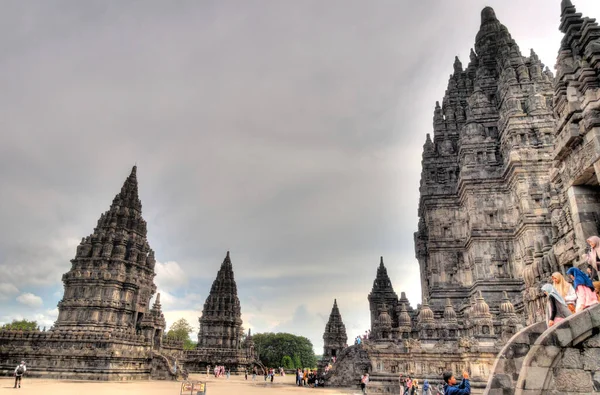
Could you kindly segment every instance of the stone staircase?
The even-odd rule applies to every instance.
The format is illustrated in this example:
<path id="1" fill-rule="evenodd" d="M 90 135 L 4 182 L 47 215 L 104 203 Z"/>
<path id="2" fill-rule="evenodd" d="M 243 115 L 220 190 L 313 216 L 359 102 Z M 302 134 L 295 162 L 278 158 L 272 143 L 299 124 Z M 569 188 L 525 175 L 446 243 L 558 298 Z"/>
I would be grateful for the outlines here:
<path id="1" fill-rule="evenodd" d="M 157 380 L 177 380 L 178 376 L 181 376 L 183 365 L 179 363 L 176 358 L 154 351 L 153 354 L 151 373 L 151 378 Z M 177 367 L 175 370 L 175 365 Z"/>
<path id="2" fill-rule="evenodd" d="M 517 333 L 504 348 L 498 357 L 484 394 L 491 395 L 593 394 L 600 394 L 600 322 L 600 303 L 571 316 L 553 327 L 546 329 L 546 323 L 534 324 Z"/>

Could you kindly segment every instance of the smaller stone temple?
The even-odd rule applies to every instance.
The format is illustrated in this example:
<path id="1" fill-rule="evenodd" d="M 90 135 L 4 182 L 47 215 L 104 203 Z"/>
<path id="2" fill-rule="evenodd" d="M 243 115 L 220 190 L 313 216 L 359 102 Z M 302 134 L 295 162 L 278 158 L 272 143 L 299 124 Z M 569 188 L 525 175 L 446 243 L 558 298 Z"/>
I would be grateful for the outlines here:
<path id="1" fill-rule="evenodd" d="M 209 294 L 204 304 L 202 315 L 199 319 L 200 328 L 198 335 L 198 344 L 197 349 L 186 352 L 186 366 L 191 371 L 205 371 L 207 366 L 224 365 L 233 372 L 238 372 L 254 363 L 254 346 L 250 330 L 244 340 L 243 333 L 240 302 L 237 293 L 237 289 L 230 255 L 228 251 L 213 283 Z"/>
<path id="2" fill-rule="evenodd" d="M 337 305 L 337 300 L 334 298 L 334 303 L 323 335 L 324 345 L 323 360 L 329 361 L 331 358 L 339 356 L 340 352 L 347 347 L 347 336 L 346 329 Z"/>

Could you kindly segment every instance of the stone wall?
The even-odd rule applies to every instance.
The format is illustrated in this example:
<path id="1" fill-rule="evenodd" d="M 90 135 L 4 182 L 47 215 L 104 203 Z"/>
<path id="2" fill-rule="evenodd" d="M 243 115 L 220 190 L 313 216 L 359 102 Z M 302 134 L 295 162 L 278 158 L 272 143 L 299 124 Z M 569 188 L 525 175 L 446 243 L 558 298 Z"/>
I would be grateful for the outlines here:
<path id="1" fill-rule="evenodd" d="M 143 337 L 122 333 L 115 333 L 105 336 L 99 333 L 77 332 L 44 332 L 0 331 L 0 375 L 12 375 L 15 368 L 22 359 L 26 362 L 28 367 L 27 376 L 60 379 L 106 380 L 125 380 L 148 379 L 150 375 L 152 355 L 150 343 L 145 343 Z"/>
<path id="2" fill-rule="evenodd" d="M 191 373 L 205 373 L 207 365 L 212 368 L 216 365 L 222 365 L 230 369 L 232 374 L 243 373 L 245 368 L 251 366 L 255 361 L 253 357 L 247 354 L 246 349 L 211 348 L 197 348 L 197 349 L 185 351 L 185 359 L 186 369 Z"/>

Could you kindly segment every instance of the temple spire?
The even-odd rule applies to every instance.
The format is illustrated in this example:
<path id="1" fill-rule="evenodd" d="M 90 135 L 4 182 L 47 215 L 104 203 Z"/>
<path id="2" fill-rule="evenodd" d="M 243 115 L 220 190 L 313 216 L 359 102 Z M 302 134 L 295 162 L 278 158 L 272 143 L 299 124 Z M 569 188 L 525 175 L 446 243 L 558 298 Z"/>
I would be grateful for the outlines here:
<path id="1" fill-rule="evenodd" d="M 323 337 L 324 343 L 324 357 L 337 357 L 341 351 L 346 345 L 347 339 L 346 329 L 337 305 L 337 299 L 334 299 L 333 306 L 327 323 L 325 329 Z"/>
<path id="2" fill-rule="evenodd" d="M 227 252 L 226 256 L 211 287 L 210 292 L 204 304 L 202 315 L 199 320 L 200 324 L 200 330 L 198 336 L 198 347 L 234 349 L 239 345 L 242 328 L 241 310 L 240 303 L 237 293 L 237 286 L 234 277 L 233 269 L 229 252 Z"/>

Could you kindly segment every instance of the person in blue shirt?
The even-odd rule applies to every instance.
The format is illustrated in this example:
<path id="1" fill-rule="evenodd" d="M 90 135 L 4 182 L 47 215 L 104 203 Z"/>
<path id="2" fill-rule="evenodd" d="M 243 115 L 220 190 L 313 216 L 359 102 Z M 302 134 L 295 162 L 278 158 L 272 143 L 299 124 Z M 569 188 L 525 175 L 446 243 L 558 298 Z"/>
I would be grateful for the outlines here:
<path id="1" fill-rule="evenodd" d="M 443 374 L 444 386 L 444 395 L 470 395 L 470 387 L 469 376 L 467 372 L 463 372 L 463 380 L 459 385 L 455 385 L 457 381 L 452 372 L 447 372 Z"/>

